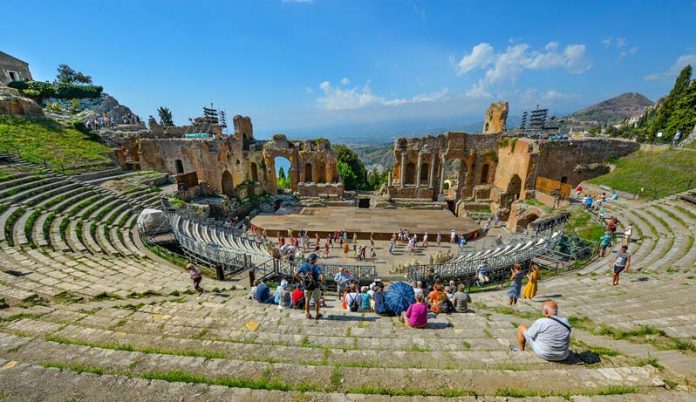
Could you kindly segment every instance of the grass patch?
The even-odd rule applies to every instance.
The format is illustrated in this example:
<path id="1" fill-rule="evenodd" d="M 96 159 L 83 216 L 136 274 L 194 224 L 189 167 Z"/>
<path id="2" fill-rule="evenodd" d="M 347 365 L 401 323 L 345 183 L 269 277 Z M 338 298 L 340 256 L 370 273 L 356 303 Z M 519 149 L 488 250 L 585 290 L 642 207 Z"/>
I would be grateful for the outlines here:
<path id="1" fill-rule="evenodd" d="M 211 359 L 215 358 L 220 359 L 225 358 L 225 354 L 221 352 L 206 350 L 199 350 L 185 349 L 181 350 L 164 348 L 148 347 L 139 347 L 126 343 L 110 343 L 96 342 L 73 339 L 52 335 L 48 335 L 43 338 L 47 341 L 63 344 L 85 346 L 96 348 L 132 352 L 138 352 L 146 354 L 156 354 L 195 357 L 201 357 Z"/>
<path id="2" fill-rule="evenodd" d="M 662 370 L 663 366 L 658 362 L 660 361 L 656 358 L 652 357 L 650 357 L 646 358 L 640 359 L 636 361 L 636 365 L 641 366 L 645 366 L 649 365 Z"/>
<path id="3" fill-rule="evenodd" d="M 50 230 L 53 223 L 56 218 L 56 214 L 54 212 L 50 212 L 45 220 L 42 229 L 42 233 L 44 237 L 44 239 L 50 239 Z"/>
<path id="4" fill-rule="evenodd" d="M 582 239 L 594 242 L 598 242 L 599 240 L 604 234 L 606 230 L 605 227 L 592 220 L 592 215 L 581 208 L 571 208 L 569 211 L 571 215 L 564 229 L 565 234 L 574 235 Z"/>
<path id="5" fill-rule="evenodd" d="M 84 301 L 84 297 L 76 295 L 67 291 L 63 291 L 59 293 L 54 297 L 55 301 L 59 303 L 71 304 L 72 303 L 78 303 Z"/>
<path id="6" fill-rule="evenodd" d="M 9 246 L 14 246 L 13 233 L 12 233 L 14 225 L 19 218 L 23 215 L 26 210 L 22 207 L 20 207 L 11 214 L 8 218 L 5 224 L 4 231 L 5 229 L 5 237 L 7 242 Z"/>
<path id="7" fill-rule="evenodd" d="M 147 245 L 148 249 L 158 256 L 180 267 L 185 268 L 189 261 L 182 256 L 174 253 L 160 246 L 156 245 Z M 203 270 L 202 273 L 207 273 L 207 270 Z"/>
<path id="8" fill-rule="evenodd" d="M 36 221 L 42 213 L 41 209 L 36 209 L 30 214 L 24 226 L 24 232 L 27 239 L 29 243 L 33 243 L 33 234 L 32 236 L 33 227 Z"/>
<path id="9" fill-rule="evenodd" d="M 696 220 L 696 214 L 689 210 L 685 208 L 680 205 L 672 205 L 683 214 L 688 216 L 691 220 Z"/>
<path id="10" fill-rule="evenodd" d="M 597 334 L 610 336 L 617 340 L 650 335 L 655 335 L 666 336 L 664 331 L 651 326 L 640 326 L 636 328 L 627 330 L 622 330 L 611 327 L 607 325 L 602 324 L 593 331 Z"/>
<path id="11" fill-rule="evenodd" d="M 641 194 L 641 188 L 645 189 L 641 195 L 646 198 L 658 199 L 687 190 L 688 179 L 693 179 L 693 173 L 696 169 L 696 159 L 691 151 L 685 151 L 674 149 L 658 149 L 649 151 L 641 150 L 616 160 L 616 168 L 608 174 L 592 179 L 590 183 L 607 186 L 635 194 Z"/>
<path id="12" fill-rule="evenodd" d="M 47 302 L 49 301 L 44 298 L 36 294 L 32 294 L 24 299 L 20 302 L 20 306 L 26 308 L 38 305 L 46 306 L 50 303 Z"/>
<path id="13" fill-rule="evenodd" d="M 109 159 L 107 155 L 110 149 L 106 146 L 94 140 L 89 135 L 68 127 L 54 120 L 46 118 L 27 118 L 11 116 L 0 116 L 0 134 L 2 148 L 12 149 L 13 153 L 18 150 L 22 159 L 36 163 L 41 163 L 45 160 L 51 167 L 58 168 L 60 164 L 68 168 L 74 164 L 95 163 L 108 163 Z"/>
<path id="14" fill-rule="evenodd" d="M 505 388 L 498 389 L 495 395 L 501 397 L 525 398 L 540 397 L 562 397 L 570 401 L 572 395 L 591 396 L 614 395 L 632 394 L 638 391 L 637 387 L 621 386 L 608 386 L 608 387 L 592 390 L 585 390 L 577 393 L 569 392 L 547 391 L 525 389 Z"/>
<path id="15" fill-rule="evenodd" d="M 68 218 L 63 218 L 63 219 L 60 224 L 59 229 L 59 233 L 62 240 L 65 244 L 67 241 L 67 229 L 69 225 L 70 222 Z"/>
<path id="16" fill-rule="evenodd" d="M 118 295 L 105 292 L 103 292 L 96 295 L 92 298 L 92 301 L 96 301 L 115 300 L 122 300 L 123 298 Z"/>

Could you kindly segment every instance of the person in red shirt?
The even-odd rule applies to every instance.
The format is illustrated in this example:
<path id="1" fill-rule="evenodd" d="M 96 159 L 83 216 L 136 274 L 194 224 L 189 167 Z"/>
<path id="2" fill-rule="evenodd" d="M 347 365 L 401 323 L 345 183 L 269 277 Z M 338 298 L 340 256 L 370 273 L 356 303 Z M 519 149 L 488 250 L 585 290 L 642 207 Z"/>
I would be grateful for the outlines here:
<path id="1" fill-rule="evenodd" d="M 291 299 L 293 308 L 304 308 L 304 290 L 302 286 L 303 285 L 298 285 L 291 293 Z"/>

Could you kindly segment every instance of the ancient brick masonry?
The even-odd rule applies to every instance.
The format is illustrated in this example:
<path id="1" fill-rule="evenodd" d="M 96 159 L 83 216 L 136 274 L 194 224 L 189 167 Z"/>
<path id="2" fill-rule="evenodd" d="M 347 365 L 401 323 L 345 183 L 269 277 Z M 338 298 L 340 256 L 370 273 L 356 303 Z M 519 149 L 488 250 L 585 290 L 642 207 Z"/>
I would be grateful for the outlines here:
<path id="1" fill-rule="evenodd" d="M 237 193 L 243 182 L 259 182 L 266 193 L 277 194 L 275 158 L 280 156 L 288 159 L 291 165 L 288 174 L 293 192 L 315 196 L 325 193 L 335 195 L 340 192 L 335 186 L 328 186 L 324 183 L 336 183 L 340 180 L 337 171 L 337 159 L 329 141 L 325 139 L 298 141 L 290 141 L 282 134 L 275 134 L 272 140 L 266 142 L 254 140 L 252 123 L 249 117 L 235 116 L 233 120 L 235 131 L 233 136 L 216 135 L 209 139 L 159 138 L 140 138 L 138 157 L 142 169 L 178 174 L 196 172 L 199 180 L 230 197 L 238 197 L 248 193 Z"/>

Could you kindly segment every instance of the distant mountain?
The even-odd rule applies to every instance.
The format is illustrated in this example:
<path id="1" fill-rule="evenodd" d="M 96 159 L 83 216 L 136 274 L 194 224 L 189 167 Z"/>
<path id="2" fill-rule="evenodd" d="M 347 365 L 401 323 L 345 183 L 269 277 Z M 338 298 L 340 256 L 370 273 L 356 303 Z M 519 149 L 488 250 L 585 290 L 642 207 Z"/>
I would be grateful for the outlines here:
<path id="1" fill-rule="evenodd" d="M 564 117 L 567 122 L 572 124 L 573 122 L 595 124 L 618 123 L 628 118 L 641 114 L 650 106 L 655 104 L 644 95 L 634 92 L 628 92 L 615 97 L 590 106 Z"/>

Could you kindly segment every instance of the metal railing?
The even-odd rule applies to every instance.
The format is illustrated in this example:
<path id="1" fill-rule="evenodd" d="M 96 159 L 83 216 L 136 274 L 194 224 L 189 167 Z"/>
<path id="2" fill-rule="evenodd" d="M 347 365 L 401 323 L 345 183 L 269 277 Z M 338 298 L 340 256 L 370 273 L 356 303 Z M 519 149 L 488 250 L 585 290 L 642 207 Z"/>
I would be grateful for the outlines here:
<path id="1" fill-rule="evenodd" d="M 537 256 L 544 254 L 555 247 L 555 245 L 561 237 L 560 233 L 556 233 L 548 238 L 532 238 L 526 241 L 505 247 L 501 246 L 459 257 L 441 264 L 413 265 L 408 267 L 408 279 L 413 281 L 426 279 L 427 273 L 432 269 L 442 280 L 456 280 L 469 282 L 475 278 L 477 268 L 485 259 L 489 276 L 495 275 L 499 272 L 505 272 L 516 263 L 523 263 L 531 260 Z"/>

